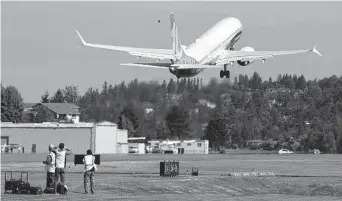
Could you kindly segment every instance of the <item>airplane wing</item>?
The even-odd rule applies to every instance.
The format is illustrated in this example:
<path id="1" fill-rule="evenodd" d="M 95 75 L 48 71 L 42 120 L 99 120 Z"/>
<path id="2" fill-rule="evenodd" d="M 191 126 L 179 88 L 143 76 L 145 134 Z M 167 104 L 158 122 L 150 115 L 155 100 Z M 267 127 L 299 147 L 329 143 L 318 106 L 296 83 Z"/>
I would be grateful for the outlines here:
<path id="1" fill-rule="evenodd" d="M 76 31 L 83 45 L 89 47 L 105 49 L 110 50 L 122 51 L 127 52 L 132 55 L 134 56 L 151 58 L 156 59 L 173 59 L 172 49 L 158 49 L 142 48 L 128 47 L 116 46 L 97 44 L 89 43 L 84 40 L 76 28 Z"/>
<path id="2" fill-rule="evenodd" d="M 171 65 L 171 63 L 121 63 L 123 64 L 119 64 L 122 65 L 131 66 L 142 67 L 157 68 L 169 68 Z"/>
<path id="3" fill-rule="evenodd" d="M 171 67 L 176 67 L 178 69 L 202 69 L 217 68 L 223 68 L 223 65 L 210 65 L 194 64 L 172 64 Z"/>
<path id="4" fill-rule="evenodd" d="M 216 65 L 222 65 L 226 64 L 240 60 L 241 61 L 246 61 L 265 60 L 271 58 L 275 56 L 287 55 L 305 53 L 309 52 L 313 52 L 321 56 L 322 56 L 317 50 L 315 45 L 312 49 L 300 50 L 280 51 L 227 51 L 223 57 L 219 59 L 216 63 Z"/>
<path id="5" fill-rule="evenodd" d="M 158 68 L 172 68 L 174 67 L 176 69 L 200 69 L 217 68 L 223 68 L 223 65 L 211 65 L 193 64 L 180 64 L 162 63 L 123 63 L 119 65 L 133 66 L 140 67 Z"/>

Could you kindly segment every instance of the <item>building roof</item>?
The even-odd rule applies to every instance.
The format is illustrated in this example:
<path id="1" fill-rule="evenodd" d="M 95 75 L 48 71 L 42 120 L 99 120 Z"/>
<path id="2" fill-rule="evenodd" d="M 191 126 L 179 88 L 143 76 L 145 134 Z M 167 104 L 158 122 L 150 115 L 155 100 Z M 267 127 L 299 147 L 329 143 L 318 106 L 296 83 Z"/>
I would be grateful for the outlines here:
<path id="1" fill-rule="evenodd" d="M 24 109 L 31 108 L 38 103 L 23 103 L 23 105 Z"/>
<path id="2" fill-rule="evenodd" d="M 43 105 L 50 109 L 52 111 L 58 114 L 80 114 L 79 110 L 78 112 L 79 107 L 77 105 L 70 103 L 39 103 L 35 105 Z"/>
<path id="3" fill-rule="evenodd" d="M 96 124 L 98 126 L 117 126 L 117 124 L 107 121 L 103 121 Z"/>
<path id="4" fill-rule="evenodd" d="M 93 123 L 77 123 L 73 124 L 61 123 L 50 122 L 38 123 L 19 123 L 5 122 L 1 122 L 1 128 L 90 128 L 94 127 L 95 124 Z"/>

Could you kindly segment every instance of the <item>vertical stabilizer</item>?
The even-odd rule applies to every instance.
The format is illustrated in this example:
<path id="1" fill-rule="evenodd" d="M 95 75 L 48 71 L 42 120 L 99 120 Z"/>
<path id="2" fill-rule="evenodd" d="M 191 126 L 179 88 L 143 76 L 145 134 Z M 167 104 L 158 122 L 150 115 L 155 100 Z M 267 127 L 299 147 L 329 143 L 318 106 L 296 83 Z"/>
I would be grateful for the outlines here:
<path id="1" fill-rule="evenodd" d="M 180 38 L 178 34 L 178 30 L 175 22 L 175 18 L 173 13 L 170 13 L 171 32 L 172 43 L 172 47 L 173 55 L 175 60 L 182 58 L 183 54 L 183 51 Z"/>

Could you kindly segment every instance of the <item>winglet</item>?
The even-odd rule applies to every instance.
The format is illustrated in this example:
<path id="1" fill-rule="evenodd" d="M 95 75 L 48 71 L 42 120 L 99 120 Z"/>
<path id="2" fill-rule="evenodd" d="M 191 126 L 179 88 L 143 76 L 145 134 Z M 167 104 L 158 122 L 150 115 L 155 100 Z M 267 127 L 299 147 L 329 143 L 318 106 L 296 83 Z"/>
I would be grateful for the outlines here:
<path id="1" fill-rule="evenodd" d="M 86 43 L 76 28 L 76 31 L 79 37 L 82 42 L 83 45 L 87 44 Z"/>
<path id="2" fill-rule="evenodd" d="M 321 56 L 322 56 L 322 54 L 318 52 L 318 49 L 317 51 L 316 46 L 314 46 L 312 50 L 313 52 Z"/>

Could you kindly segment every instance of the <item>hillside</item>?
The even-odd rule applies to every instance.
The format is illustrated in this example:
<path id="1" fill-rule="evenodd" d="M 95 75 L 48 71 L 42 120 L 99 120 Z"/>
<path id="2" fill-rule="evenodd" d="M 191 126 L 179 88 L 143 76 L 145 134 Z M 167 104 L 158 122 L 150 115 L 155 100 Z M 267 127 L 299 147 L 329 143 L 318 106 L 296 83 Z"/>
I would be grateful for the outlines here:
<path id="1" fill-rule="evenodd" d="M 304 76 L 288 75 L 279 75 L 276 81 L 271 80 L 263 81 L 258 73 L 249 78 L 245 75 L 240 75 L 231 82 L 226 80 L 221 82 L 213 78 L 205 86 L 199 78 L 163 81 L 162 83 L 154 82 L 140 82 L 136 79 L 127 84 L 124 82 L 113 85 L 104 82 L 101 90 L 89 88 L 83 96 L 78 95 L 77 88 L 68 85 L 64 90 L 60 89 L 50 98 L 48 93 L 42 96 L 42 102 L 71 102 L 79 105 L 81 113 L 81 121 L 92 122 L 109 121 L 118 123 L 119 127 L 128 129 L 131 136 L 148 136 L 148 138 L 178 138 L 182 139 L 197 138 L 206 138 L 210 140 L 210 146 L 218 148 L 225 147 L 231 148 L 244 147 L 249 140 L 263 140 L 267 142 L 263 149 L 272 149 L 283 147 L 300 151 L 317 148 L 324 152 L 335 153 L 342 152 L 342 77 L 334 76 L 320 80 L 306 80 Z"/>

